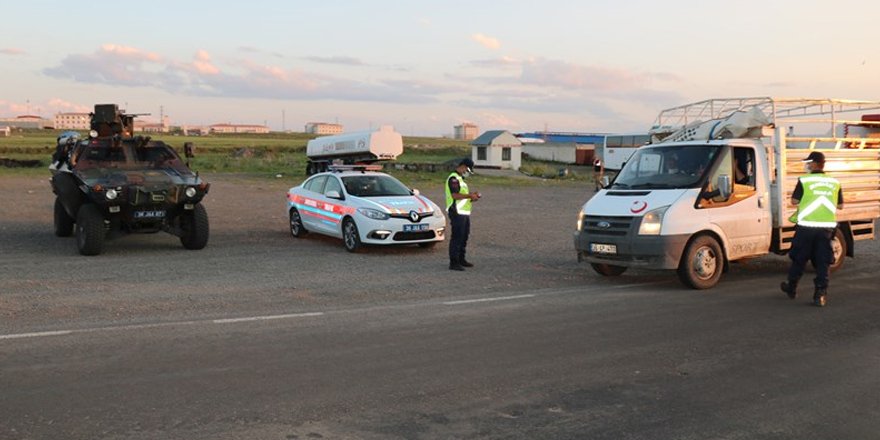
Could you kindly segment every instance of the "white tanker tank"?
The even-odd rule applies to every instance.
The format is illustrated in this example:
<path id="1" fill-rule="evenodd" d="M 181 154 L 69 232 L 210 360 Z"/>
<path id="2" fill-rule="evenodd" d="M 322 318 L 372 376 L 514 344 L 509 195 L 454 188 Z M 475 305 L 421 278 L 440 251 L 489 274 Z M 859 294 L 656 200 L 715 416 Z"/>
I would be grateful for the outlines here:
<path id="1" fill-rule="evenodd" d="M 309 160 L 306 171 L 309 175 L 326 170 L 330 164 L 338 163 L 345 164 L 353 164 L 370 163 L 385 160 L 394 160 L 399 155 L 403 153 L 403 146 L 402 135 L 395 131 L 393 127 L 385 125 L 374 131 L 367 131 L 319 137 L 308 142 L 306 154 Z"/>

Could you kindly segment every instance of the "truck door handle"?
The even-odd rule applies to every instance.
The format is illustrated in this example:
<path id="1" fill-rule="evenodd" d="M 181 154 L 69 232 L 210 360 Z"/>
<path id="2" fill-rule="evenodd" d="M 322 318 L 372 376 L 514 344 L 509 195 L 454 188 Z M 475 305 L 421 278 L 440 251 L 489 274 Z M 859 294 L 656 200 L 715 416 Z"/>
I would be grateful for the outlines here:
<path id="1" fill-rule="evenodd" d="M 764 196 L 759 196 L 757 200 L 758 202 L 758 206 L 759 208 L 763 208 L 764 206 Z"/>

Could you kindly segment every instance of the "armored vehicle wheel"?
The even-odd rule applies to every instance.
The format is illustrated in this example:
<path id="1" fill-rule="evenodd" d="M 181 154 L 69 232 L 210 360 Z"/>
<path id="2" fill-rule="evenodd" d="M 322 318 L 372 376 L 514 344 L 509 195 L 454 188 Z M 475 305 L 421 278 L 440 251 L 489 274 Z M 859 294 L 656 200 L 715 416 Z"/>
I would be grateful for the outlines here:
<path id="1" fill-rule="evenodd" d="M 724 266 L 724 257 L 720 246 L 716 240 L 709 236 L 704 235 L 696 238 L 690 242 L 681 258 L 678 269 L 678 275 L 682 283 L 694 289 L 707 289 L 716 285 L 720 279 Z"/>
<path id="2" fill-rule="evenodd" d="M 291 235 L 298 238 L 304 236 L 309 232 L 303 227 L 302 219 L 300 214 L 296 208 L 291 208 L 289 216 L 290 222 L 289 221 Z"/>
<path id="3" fill-rule="evenodd" d="M 100 254 L 102 252 L 106 231 L 104 223 L 104 217 L 98 208 L 92 204 L 85 204 L 80 207 L 77 215 L 76 224 L 76 239 L 78 250 L 82 255 L 91 256 Z"/>
<path id="4" fill-rule="evenodd" d="M 75 221 L 66 211 L 58 198 L 56 198 L 54 205 L 54 232 L 57 237 L 68 237 L 73 235 Z"/>
<path id="5" fill-rule="evenodd" d="M 181 243 L 186 249 L 195 250 L 203 249 L 207 244 L 209 236 L 209 220 L 205 207 L 198 203 L 191 212 L 186 212 L 180 216 L 180 226 L 183 232 L 180 238 Z"/>
<path id="6" fill-rule="evenodd" d="M 591 263 L 591 267 L 598 273 L 604 276 L 619 276 L 627 270 L 627 267 L 623 266 L 610 265 L 608 264 Z"/>
<path id="7" fill-rule="evenodd" d="M 343 231 L 343 242 L 346 250 L 353 253 L 358 251 L 362 245 L 359 236 L 358 229 L 354 221 L 350 218 L 346 218 L 343 223 L 342 229 Z"/>

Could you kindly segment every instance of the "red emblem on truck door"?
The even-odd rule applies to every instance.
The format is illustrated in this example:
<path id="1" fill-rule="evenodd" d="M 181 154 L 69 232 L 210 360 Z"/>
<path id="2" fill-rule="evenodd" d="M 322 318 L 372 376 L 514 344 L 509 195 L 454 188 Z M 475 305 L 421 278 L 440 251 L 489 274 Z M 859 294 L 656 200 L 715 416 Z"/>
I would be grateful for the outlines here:
<path id="1" fill-rule="evenodd" d="M 643 201 L 634 201 L 630 209 L 632 213 L 637 214 L 643 212 L 647 207 L 647 203 Z"/>

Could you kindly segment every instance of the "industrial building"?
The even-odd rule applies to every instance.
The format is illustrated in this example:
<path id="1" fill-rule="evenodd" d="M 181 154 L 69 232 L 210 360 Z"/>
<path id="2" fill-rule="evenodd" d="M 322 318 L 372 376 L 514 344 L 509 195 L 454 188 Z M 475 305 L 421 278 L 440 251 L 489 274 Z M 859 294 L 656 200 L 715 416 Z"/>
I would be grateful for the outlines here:
<path id="1" fill-rule="evenodd" d="M 453 138 L 459 140 L 472 140 L 476 139 L 479 130 L 478 126 L 472 123 L 465 122 L 459 125 L 454 125 L 454 134 Z"/>
<path id="2" fill-rule="evenodd" d="M 343 133 L 343 127 L 341 124 L 321 122 L 310 122 L 305 125 L 305 133 L 309 134 L 324 135 L 330 135 L 339 134 Z"/>
<path id="3" fill-rule="evenodd" d="M 90 130 L 90 113 L 86 112 L 63 112 L 61 113 L 56 113 L 54 117 L 54 128 L 57 129 L 84 130 Z"/>
<path id="4" fill-rule="evenodd" d="M 530 132 L 515 134 L 523 144 L 522 150 L 528 157 L 541 160 L 572 164 L 586 165 L 592 163 L 594 157 L 604 144 L 606 134 L 598 133 L 552 132 Z"/>

